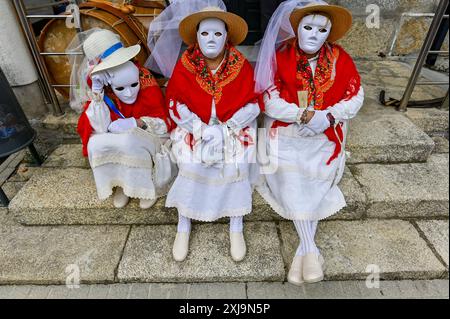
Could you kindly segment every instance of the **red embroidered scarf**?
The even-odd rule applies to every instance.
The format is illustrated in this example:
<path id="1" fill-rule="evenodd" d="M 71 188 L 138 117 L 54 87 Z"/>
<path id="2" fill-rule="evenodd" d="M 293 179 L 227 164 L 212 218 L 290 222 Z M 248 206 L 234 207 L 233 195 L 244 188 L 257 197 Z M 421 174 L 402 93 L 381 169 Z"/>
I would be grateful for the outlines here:
<path id="1" fill-rule="evenodd" d="M 250 103 L 256 103 L 258 100 L 258 96 L 254 91 L 254 83 L 253 68 L 243 55 L 231 45 L 227 44 L 224 61 L 214 76 L 207 66 L 205 59 L 198 46 L 198 45 L 191 46 L 182 56 L 175 68 L 166 92 L 166 101 L 169 108 L 170 106 L 170 101 L 178 102 L 187 105 L 190 110 L 199 116 L 204 123 L 209 123 L 211 115 L 211 109 L 213 98 L 215 100 L 217 116 L 220 121 L 224 122 L 231 118 L 239 109 Z M 179 115 L 174 107 L 174 113 L 177 117 Z"/>
<path id="2" fill-rule="evenodd" d="M 275 84 L 280 92 L 280 97 L 290 103 L 299 104 L 297 91 L 308 91 L 308 105 L 314 105 L 315 110 L 325 110 L 330 107 L 343 100 L 348 100 L 357 95 L 360 88 L 360 76 L 352 59 L 341 47 L 335 44 L 325 44 L 320 51 L 314 77 L 306 55 L 299 48 L 296 41 L 288 44 L 281 48 L 277 54 L 277 72 L 275 80 Z M 324 132 L 330 140 L 336 144 L 335 151 L 327 163 L 328 166 L 333 160 L 337 158 L 341 151 L 340 141 L 343 141 L 343 134 L 342 125 L 338 125 L 336 129 L 330 128 Z M 274 121 L 272 128 L 289 126 L 290 124 L 279 121 Z"/>

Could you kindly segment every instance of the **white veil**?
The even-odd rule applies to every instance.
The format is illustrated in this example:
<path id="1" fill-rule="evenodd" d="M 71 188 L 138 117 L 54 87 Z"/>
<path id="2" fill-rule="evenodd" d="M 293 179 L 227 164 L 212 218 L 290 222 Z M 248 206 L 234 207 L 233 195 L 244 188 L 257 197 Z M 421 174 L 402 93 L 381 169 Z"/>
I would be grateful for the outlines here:
<path id="1" fill-rule="evenodd" d="M 83 47 L 84 42 L 90 35 L 104 29 L 98 28 L 93 28 L 86 31 L 82 32 L 76 34 L 66 50 L 69 55 L 69 62 L 71 67 L 70 88 L 70 107 L 77 112 L 81 113 L 86 102 L 93 100 L 94 98 L 93 94 L 87 82 L 88 77 L 92 70 L 100 61 L 100 57 L 92 61 L 88 60 L 84 53 Z M 120 40 L 120 36 L 116 34 L 118 43 Z M 82 56 L 76 53 L 83 53 Z"/>
<path id="2" fill-rule="evenodd" d="M 289 0 L 284 2 L 280 5 L 272 16 L 267 28 L 261 44 L 255 69 L 256 92 L 261 93 L 265 91 L 273 85 L 277 66 L 276 55 L 276 51 L 280 46 L 284 42 L 295 37 L 295 32 L 292 27 L 290 21 L 290 16 L 294 9 L 303 7 L 310 4 L 328 4 L 324 1 L 320 0 Z"/>
<path id="3" fill-rule="evenodd" d="M 175 0 L 150 24 L 148 38 L 148 47 L 150 48 L 151 54 L 145 65 L 148 68 L 157 73 L 164 75 L 165 77 L 170 78 L 174 68 L 179 58 L 181 51 L 183 42 L 179 34 L 179 24 L 184 18 L 207 7 L 218 7 L 226 11 L 226 7 L 222 0 Z"/>

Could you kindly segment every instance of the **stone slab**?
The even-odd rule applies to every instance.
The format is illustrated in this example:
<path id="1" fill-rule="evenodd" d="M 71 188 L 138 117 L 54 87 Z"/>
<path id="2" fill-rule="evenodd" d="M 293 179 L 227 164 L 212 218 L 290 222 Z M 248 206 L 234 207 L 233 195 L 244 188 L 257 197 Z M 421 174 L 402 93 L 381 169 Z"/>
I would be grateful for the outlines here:
<path id="1" fill-rule="evenodd" d="M 195 225 L 191 234 L 190 247 L 190 252 L 186 260 L 180 263 L 174 261 L 172 255 L 172 247 L 176 232 L 176 226 L 137 226 L 132 228 L 118 271 L 118 277 L 121 282 L 233 282 L 260 281 L 283 281 L 285 274 L 284 265 L 282 260 L 280 244 L 275 223 L 246 223 L 244 233 L 247 242 L 248 254 L 242 262 L 236 263 L 232 260 L 229 251 L 229 230 L 228 225 L 218 224 L 207 224 Z"/>
<path id="2" fill-rule="evenodd" d="M 433 138 L 432 136 L 433 140 L 434 141 L 436 146 L 435 145 L 434 153 L 440 154 L 447 153 L 448 155 L 449 151 L 449 141 L 447 138 L 439 136 L 434 136 Z"/>
<path id="3" fill-rule="evenodd" d="M 425 162 L 435 147 L 433 140 L 404 116 L 392 109 L 382 107 L 376 102 L 366 98 L 366 102 L 359 113 L 350 123 L 347 145 L 347 149 L 350 153 L 347 163 L 351 164 L 364 163 L 386 163 Z"/>
<path id="4" fill-rule="evenodd" d="M 405 115 L 419 128 L 427 133 L 440 132 L 449 132 L 449 110 L 441 110 L 433 108 L 431 109 L 417 109 L 409 108 Z"/>
<path id="5" fill-rule="evenodd" d="M 14 224 L 10 221 L 6 223 L 0 222 L 0 273 L 0 284 L 65 284 L 67 279 L 69 283 L 75 282 L 70 278 L 76 278 L 78 271 L 80 283 L 112 283 L 115 279 L 115 270 L 119 262 L 129 229 L 121 226 L 93 227 L 74 226 L 70 227 L 25 227 Z"/>
<path id="6" fill-rule="evenodd" d="M 449 220 L 432 220 L 428 221 L 416 221 L 419 228 L 423 233 L 427 239 L 448 267 L 449 263 Z"/>
<path id="7" fill-rule="evenodd" d="M 367 217 L 376 218 L 396 218 L 429 217 L 441 216 L 449 218 L 449 158 L 448 154 L 435 154 L 430 157 L 429 163 L 425 163 L 390 165 L 373 165 L 365 164 L 352 167 L 352 171 L 355 177 L 362 186 L 367 195 L 368 203 Z"/>
<path id="8" fill-rule="evenodd" d="M 399 220 L 367 220 L 363 221 L 329 221 L 319 223 L 316 241 L 325 259 L 325 280 L 365 280 L 379 270 L 380 279 L 385 280 L 414 279 L 439 279 L 446 273 L 446 269 L 433 253 L 410 222 Z M 291 262 L 299 243 L 298 236 L 292 223 L 284 222 L 279 225 L 282 238 L 283 256 L 287 267 L 290 267 Z"/>
<path id="9" fill-rule="evenodd" d="M 117 225 L 122 224 L 126 225 L 133 224 L 177 224 L 177 214 L 176 209 L 165 208 L 165 197 L 159 199 L 155 205 L 149 210 L 140 209 L 137 200 L 133 200 L 123 209 L 114 208 L 111 197 L 105 201 L 100 201 L 97 197 L 95 184 L 91 170 L 76 168 L 43 168 L 40 173 L 35 175 L 18 193 L 9 206 L 10 211 L 20 223 L 28 225 L 97 225 L 112 224 Z M 342 181 L 340 185 L 346 197 L 348 206 L 339 213 L 332 217 L 332 219 L 358 219 L 362 217 L 366 208 L 366 198 L 362 190 L 349 170 L 346 170 Z M 253 200 L 253 213 L 246 216 L 246 221 L 275 221 L 281 219 L 262 198 L 256 191 Z M 71 161 L 61 158 L 62 162 L 68 163 Z M 64 155 L 72 154 L 71 150 Z M 228 222 L 224 218 L 221 222 Z"/>
<path id="10" fill-rule="evenodd" d="M 69 167 L 90 168 L 88 159 L 82 156 L 82 144 L 65 144 L 57 148 L 48 158 L 43 165 L 43 167 L 51 167 L 60 168 Z"/>

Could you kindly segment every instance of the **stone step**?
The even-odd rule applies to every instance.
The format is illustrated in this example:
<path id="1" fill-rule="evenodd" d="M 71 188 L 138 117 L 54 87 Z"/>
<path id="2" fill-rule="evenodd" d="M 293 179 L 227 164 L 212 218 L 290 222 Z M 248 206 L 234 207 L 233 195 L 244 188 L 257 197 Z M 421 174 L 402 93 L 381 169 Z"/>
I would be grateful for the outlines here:
<path id="1" fill-rule="evenodd" d="M 141 210 L 136 200 L 132 200 L 130 204 L 123 209 L 114 209 L 111 199 L 104 201 L 98 200 L 93 176 L 86 160 L 81 157 L 81 145 L 62 145 L 47 160 L 41 169 L 34 169 L 32 177 L 12 200 L 9 209 L 19 222 L 28 225 L 61 225 L 146 224 L 150 225 L 161 224 L 175 224 L 177 220 L 176 209 L 164 208 L 165 198 L 160 198 L 151 210 Z M 340 186 L 346 198 L 348 207 L 329 219 L 346 220 L 355 220 L 367 217 L 372 218 L 399 218 L 418 217 L 422 218 L 441 217 L 448 218 L 448 154 L 433 154 L 428 163 L 404 164 L 391 165 L 371 164 L 350 165 L 346 170 Z M 277 221 L 281 219 L 262 198 L 256 191 L 254 195 L 253 213 L 245 218 L 250 221 Z"/>
<path id="2" fill-rule="evenodd" d="M 81 168 L 54 168 L 46 167 L 37 171 L 10 202 L 9 210 L 19 222 L 25 225 L 101 225 L 108 224 L 112 225 L 147 224 L 151 225 L 164 224 L 177 224 L 177 210 L 164 207 L 165 197 L 160 198 L 150 210 L 140 210 L 137 200 L 133 200 L 123 209 L 114 208 L 111 198 L 105 201 L 100 201 L 97 196 L 96 189 L 91 169 Z M 347 169 L 341 186 L 347 197 L 348 206 L 341 212 L 333 217 L 333 219 L 360 219 L 365 211 L 365 197 L 356 181 Z M 254 221 L 272 221 L 281 219 L 262 198 L 256 191 L 254 194 L 253 213 L 247 216 L 245 220 Z"/>
<path id="3" fill-rule="evenodd" d="M 353 174 L 362 187 L 367 197 L 367 217 L 372 218 L 406 218 L 417 217 L 421 218 L 438 217 L 449 217 L 449 154 L 433 154 L 430 158 L 428 162 L 423 164 L 415 163 L 391 165 L 367 164 L 356 165 L 351 168 Z"/>
<path id="4" fill-rule="evenodd" d="M 435 145 L 434 141 L 418 127 L 406 116 L 392 109 L 380 106 L 378 102 L 369 98 L 366 98 L 365 104 L 356 118 L 350 122 L 350 129 L 347 144 L 347 149 L 350 153 L 348 160 L 348 164 L 367 163 L 394 163 L 417 162 L 425 162 L 434 149 Z M 67 111 L 65 116 L 58 118 L 51 115 L 44 120 L 44 126 L 47 128 L 58 130 L 70 135 L 76 136 L 76 128 L 78 115 L 71 111 Z M 414 122 L 419 123 L 419 115 L 416 115 Z M 408 117 L 413 118 L 413 111 L 410 111 Z M 426 129 L 425 123 L 420 126 Z"/>
<path id="5" fill-rule="evenodd" d="M 54 227 L 44 226 L 28 227 L 17 224 L 11 217 L 0 211 L 0 232 L 2 236 L 0 243 L 0 284 L 78 284 L 78 279 L 81 284 L 127 283 L 154 282 L 158 283 L 231 282 L 284 282 L 299 241 L 292 222 L 246 222 L 244 233 L 248 249 L 247 257 L 240 263 L 233 262 L 229 253 L 228 225 L 215 223 L 197 224 L 193 226 L 190 243 L 190 251 L 186 260 L 181 263 L 172 260 L 172 246 L 176 231 L 176 225 L 128 226 L 64 226 Z M 434 227 L 421 225 L 421 233 L 412 222 L 400 220 L 366 220 L 362 221 L 326 221 L 319 223 L 317 242 L 326 261 L 325 280 L 372 280 L 435 279 L 448 278 L 448 270 L 431 243 L 436 242 L 443 243 L 448 236 L 448 223 L 439 226 L 444 233 L 433 232 Z M 448 249 L 441 254 L 448 254 Z M 429 239 L 430 232 L 434 235 Z"/>
<path id="6" fill-rule="evenodd" d="M 436 145 L 432 139 L 406 117 L 402 114 L 392 109 L 380 106 L 376 101 L 367 98 L 364 105 L 356 118 L 350 121 L 350 125 L 347 144 L 347 151 L 351 152 L 347 162 L 349 164 L 368 163 L 395 163 L 426 162 Z"/>

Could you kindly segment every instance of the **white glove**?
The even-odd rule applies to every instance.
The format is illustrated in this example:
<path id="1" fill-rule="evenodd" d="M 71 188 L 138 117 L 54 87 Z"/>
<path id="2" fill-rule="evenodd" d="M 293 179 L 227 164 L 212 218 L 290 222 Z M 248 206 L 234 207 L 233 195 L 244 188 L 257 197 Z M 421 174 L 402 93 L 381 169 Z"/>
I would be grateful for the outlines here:
<path id="1" fill-rule="evenodd" d="M 94 74 L 93 74 L 91 78 L 92 80 L 92 92 L 98 94 L 102 92 L 104 87 L 110 85 L 111 83 L 111 76 L 106 72 L 98 72 Z"/>
<path id="2" fill-rule="evenodd" d="M 327 113 L 328 115 L 329 111 L 315 111 L 314 115 L 310 121 L 304 126 L 306 127 L 313 131 L 316 135 L 322 133 L 326 130 L 332 125 L 327 117 Z"/>
<path id="3" fill-rule="evenodd" d="M 298 128 L 297 135 L 301 137 L 311 137 L 317 135 L 317 133 L 316 133 L 308 127 L 302 124 L 300 124 Z"/>
<path id="4" fill-rule="evenodd" d="M 223 149 L 224 138 L 223 135 L 223 129 L 221 125 L 215 125 L 211 126 L 208 126 L 203 130 L 202 135 L 202 141 L 201 145 L 202 149 L 202 161 L 208 166 L 214 165 L 214 164 L 222 162 L 224 158 Z"/>
<path id="5" fill-rule="evenodd" d="M 119 119 L 113 122 L 109 125 L 108 130 L 112 133 L 121 133 L 137 127 L 137 123 L 135 119 L 133 118 L 128 118 L 126 119 Z"/>

